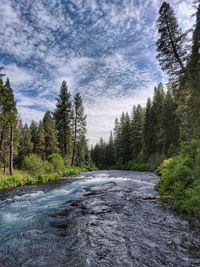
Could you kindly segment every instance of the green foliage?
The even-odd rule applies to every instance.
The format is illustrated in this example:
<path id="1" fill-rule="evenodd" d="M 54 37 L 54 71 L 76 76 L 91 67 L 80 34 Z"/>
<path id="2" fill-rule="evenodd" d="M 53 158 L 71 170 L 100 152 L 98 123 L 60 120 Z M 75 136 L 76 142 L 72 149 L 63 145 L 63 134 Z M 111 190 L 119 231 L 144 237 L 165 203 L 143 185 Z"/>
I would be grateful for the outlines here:
<path id="1" fill-rule="evenodd" d="M 71 129 L 71 119 L 72 107 L 70 97 L 71 99 L 71 97 L 66 81 L 63 81 L 61 86 L 59 95 L 57 99 L 56 109 L 54 113 L 54 117 L 57 131 L 58 131 L 58 138 L 59 146 L 61 153 L 62 156 L 66 158 L 66 157 L 70 157 L 71 159 L 71 149 L 72 141 L 71 134 L 72 136 Z"/>
<path id="2" fill-rule="evenodd" d="M 158 173 L 161 177 L 159 182 L 157 186 L 157 189 L 162 196 L 171 196 L 170 201 L 171 204 L 180 211 L 195 215 L 200 216 L 200 210 L 199 206 L 200 202 L 200 176 L 199 178 L 200 170 L 200 141 L 196 140 L 193 140 L 189 142 L 183 142 L 178 156 L 165 160 L 159 167 L 157 170 Z"/>
<path id="3" fill-rule="evenodd" d="M 58 154 L 53 154 L 49 156 L 48 159 L 48 160 L 52 166 L 53 167 L 53 171 L 61 171 L 63 170 L 65 166 L 64 163 L 64 159 Z"/>
<path id="4" fill-rule="evenodd" d="M 55 123 L 53 118 L 50 112 L 48 112 L 50 111 L 46 112 L 43 119 L 44 137 L 44 141 L 45 145 L 44 146 L 45 154 L 46 158 L 50 155 L 54 153 L 58 153 L 59 152 L 58 145 L 57 132 L 55 127 Z"/>
<path id="5" fill-rule="evenodd" d="M 160 83 L 154 90 L 154 95 L 152 100 L 149 98 L 145 109 L 140 106 L 133 106 L 133 110 L 131 115 L 122 113 L 120 120 L 115 119 L 114 138 L 111 136 L 107 144 L 102 138 L 91 150 L 91 158 L 98 168 L 120 168 L 136 170 L 142 169 L 155 170 L 166 157 L 174 155 L 177 152 L 179 136 L 178 119 L 176 113 L 177 106 L 175 102 L 175 99 L 170 87 L 167 88 L 167 92 L 164 91 L 164 86 Z M 129 162 L 132 162 L 132 166 L 129 168 Z"/>
<path id="6" fill-rule="evenodd" d="M 168 2 L 164 1 L 161 6 L 159 13 L 159 17 L 157 23 L 159 38 L 157 42 L 157 49 L 158 53 L 157 55 L 160 64 L 163 70 L 167 72 L 171 76 L 176 76 L 186 72 L 185 63 L 187 56 L 187 51 L 185 47 L 186 39 L 186 34 L 183 34 L 180 29 L 176 18 L 174 12 L 172 8 Z"/>
<path id="7" fill-rule="evenodd" d="M 30 155 L 33 151 L 33 144 L 31 139 L 32 139 L 30 130 L 27 124 L 23 125 L 20 132 L 20 136 L 19 147 L 17 161 L 17 165 L 21 167 L 23 161 L 26 156 Z"/>
<path id="8" fill-rule="evenodd" d="M 9 167 L 10 172 L 11 176 L 13 172 L 13 158 L 16 152 L 17 148 L 15 143 L 13 142 L 16 140 L 17 124 L 17 114 L 16 103 L 14 97 L 13 90 L 11 87 L 8 77 L 4 85 L 2 78 L 0 78 L 0 161 L 3 166 L 4 170 L 8 167 Z"/>
<path id="9" fill-rule="evenodd" d="M 65 168 L 61 171 L 56 172 L 52 171 L 48 173 L 44 173 L 36 174 L 35 170 L 33 167 L 35 175 L 31 175 L 26 173 L 27 172 L 16 171 L 16 174 L 12 176 L 4 176 L 0 177 L 0 189 L 6 189 L 8 188 L 20 186 L 33 184 L 44 183 L 55 181 L 63 177 L 73 175 L 77 175 L 83 172 L 87 171 L 91 171 L 91 170 L 87 168 L 73 167 L 68 167 L 70 168 Z M 34 158 L 31 154 L 32 159 Z"/>
<path id="10" fill-rule="evenodd" d="M 88 151 L 87 146 L 86 131 L 87 133 L 86 126 L 86 116 L 84 112 L 84 108 L 82 98 L 80 94 L 81 93 L 76 93 L 74 97 L 74 99 L 72 107 L 72 138 L 73 142 L 72 149 L 72 158 L 71 165 L 74 166 L 85 166 L 86 164 L 86 160 Z"/>
<path id="11" fill-rule="evenodd" d="M 27 171 L 30 175 L 36 176 L 44 172 L 44 163 L 41 159 L 40 157 L 35 154 L 31 154 L 31 155 L 25 157 L 24 161 L 23 162 L 23 170 Z"/>
<path id="12" fill-rule="evenodd" d="M 151 171 L 153 170 L 149 164 L 147 163 L 140 163 L 134 161 L 134 160 L 130 160 L 132 161 L 129 161 L 126 163 L 122 165 L 118 164 L 115 166 L 117 169 L 128 170 L 143 171 Z"/>

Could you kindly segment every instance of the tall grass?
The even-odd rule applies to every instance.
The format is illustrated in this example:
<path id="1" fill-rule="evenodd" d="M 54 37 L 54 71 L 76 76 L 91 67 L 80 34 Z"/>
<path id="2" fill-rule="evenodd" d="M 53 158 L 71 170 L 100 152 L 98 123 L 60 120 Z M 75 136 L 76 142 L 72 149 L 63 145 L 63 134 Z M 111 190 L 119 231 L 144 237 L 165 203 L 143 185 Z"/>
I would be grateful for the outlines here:
<path id="1" fill-rule="evenodd" d="M 15 170 L 14 176 L 10 176 L 6 174 L 0 174 L 0 189 L 4 189 L 16 187 L 25 185 L 36 184 L 45 183 L 57 180 L 63 177 L 73 175 L 77 175 L 83 172 L 89 171 L 89 168 L 70 167 L 66 167 L 61 170 L 56 172 L 43 173 L 36 175 L 31 175 L 24 171 Z"/>

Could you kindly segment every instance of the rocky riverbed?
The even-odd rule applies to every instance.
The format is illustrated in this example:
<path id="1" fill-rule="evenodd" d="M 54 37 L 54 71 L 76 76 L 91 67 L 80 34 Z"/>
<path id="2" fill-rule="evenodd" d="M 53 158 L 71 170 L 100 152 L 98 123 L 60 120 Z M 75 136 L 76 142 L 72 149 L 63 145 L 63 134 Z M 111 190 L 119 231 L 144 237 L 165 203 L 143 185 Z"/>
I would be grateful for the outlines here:
<path id="1" fill-rule="evenodd" d="M 0 247 L 0 266 L 36 266 L 103 267 L 147 266 L 151 267 L 174 266 L 187 267 L 200 266 L 200 234 L 198 221 L 175 213 L 169 206 L 160 204 L 158 200 L 151 197 L 157 195 L 154 188 L 159 178 L 152 173 L 119 171 L 100 171 L 89 173 L 76 177 L 76 180 L 65 180 L 56 184 L 49 185 L 27 189 L 22 194 L 11 192 L 3 193 L 4 197 L 0 204 L 0 236 L 1 240 Z"/>

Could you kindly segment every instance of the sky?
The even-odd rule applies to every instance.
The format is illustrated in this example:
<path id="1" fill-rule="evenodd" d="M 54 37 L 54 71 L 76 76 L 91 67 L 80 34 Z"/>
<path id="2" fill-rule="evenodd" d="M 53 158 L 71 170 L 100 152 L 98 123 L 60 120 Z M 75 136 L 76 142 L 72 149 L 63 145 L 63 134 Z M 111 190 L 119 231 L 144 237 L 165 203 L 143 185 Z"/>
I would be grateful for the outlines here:
<path id="1" fill-rule="evenodd" d="M 66 80 L 72 96 L 79 91 L 83 98 L 86 112 L 89 144 L 94 144 L 102 137 L 107 140 L 110 131 L 113 127 L 115 118 L 120 116 L 122 111 L 131 111 L 133 104 L 140 104 L 144 105 L 148 96 L 152 96 L 154 88 L 160 81 L 164 82 L 168 79 L 161 70 L 156 57 L 156 48 L 155 43 L 157 38 L 156 21 L 162 0 L 33 0 L 1 0 L 0 9 L 0 66 L 4 66 L 4 72 L 10 79 L 16 98 L 18 110 L 24 122 L 30 123 L 31 120 L 39 121 L 47 110 L 53 111 L 62 81 Z M 174 8 L 179 23 L 184 31 L 194 24 L 192 0 L 173 0 L 169 3 Z"/>

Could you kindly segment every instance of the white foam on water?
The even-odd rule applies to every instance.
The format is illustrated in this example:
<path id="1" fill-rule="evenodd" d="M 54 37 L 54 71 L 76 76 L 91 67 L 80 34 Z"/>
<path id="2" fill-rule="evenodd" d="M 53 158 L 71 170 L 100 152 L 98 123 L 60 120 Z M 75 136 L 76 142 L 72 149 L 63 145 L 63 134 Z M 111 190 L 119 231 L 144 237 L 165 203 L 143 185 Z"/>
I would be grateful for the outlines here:
<path id="1" fill-rule="evenodd" d="M 20 196 L 16 196 L 12 199 L 15 200 L 23 200 L 36 198 L 41 196 L 45 193 L 42 191 L 36 191 L 38 192 L 29 193 L 31 194 L 25 194 Z"/>
<path id="2" fill-rule="evenodd" d="M 142 180 L 140 180 L 132 179 L 133 182 L 143 185 L 154 186 L 156 185 L 154 183 Z"/>

